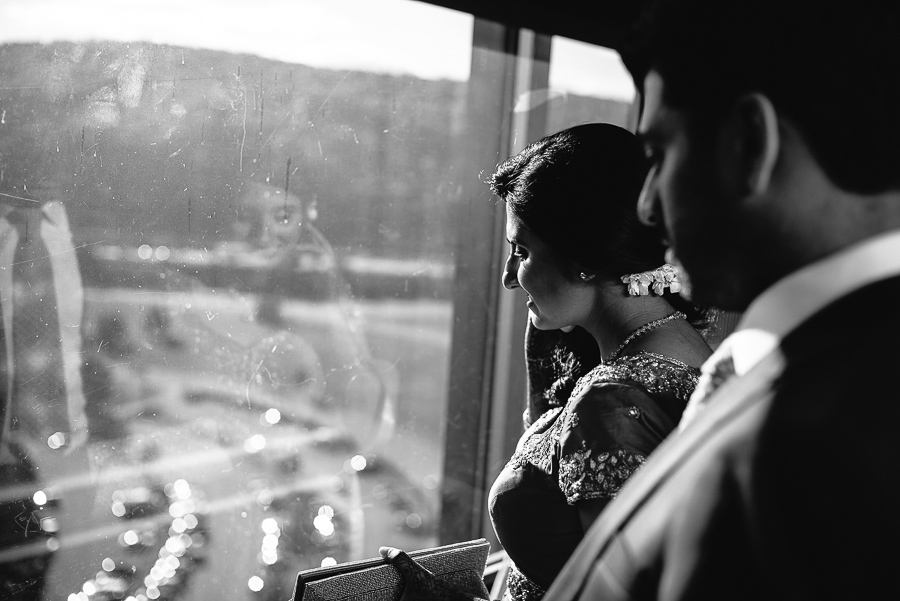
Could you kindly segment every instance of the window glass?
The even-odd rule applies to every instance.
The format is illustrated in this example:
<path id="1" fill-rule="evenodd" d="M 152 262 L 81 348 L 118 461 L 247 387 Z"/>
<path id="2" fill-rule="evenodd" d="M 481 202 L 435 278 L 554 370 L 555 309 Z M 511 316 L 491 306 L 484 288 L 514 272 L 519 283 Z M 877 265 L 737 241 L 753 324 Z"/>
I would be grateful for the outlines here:
<path id="1" fill-rule="evenodd" d="M 547 133 L 554 132 L 580 123 L 591 122 L 608 122 L 634 130 L 637 120 L 635 99 L 636 93 L 631 76 L 625 68 L 618 53 L 613 50 L 554 35 L 551 41 L 551 57 L 549 69 L 549 101 Z"/>
<path id="2" fill-rule="evenodd" d="M 458 159 L 484 141 L 464 137 L 473 18 L 424 4 L 397 0 L 257 2 L 6 2 L 0 12 L 0 305 L 0 598 L 85 600 L 104 599 L 288 599 L 297 570 L 375 555 L 381 543 L 412 549 L 437 543 L 456 245 L 455 213 L 463 195 Z"/>

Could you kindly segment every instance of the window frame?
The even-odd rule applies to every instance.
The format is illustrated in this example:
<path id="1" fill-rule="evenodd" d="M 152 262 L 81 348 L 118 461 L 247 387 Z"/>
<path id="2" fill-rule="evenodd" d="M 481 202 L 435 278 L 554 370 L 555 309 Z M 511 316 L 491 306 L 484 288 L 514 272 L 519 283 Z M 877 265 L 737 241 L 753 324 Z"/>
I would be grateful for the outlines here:
<path id="1" fill-rule="evenodd" d="M 467 283 L 466 287 L 457 286 L 453 301 L 454 323 L 452 341 L 439 536 L 441 543 L 485 537 L 497 544 L 487 509 L 489 487 L 512 453 L 523 428 L 522 413 L 526 406 L 526 379 L 523 334 L 528 313 L 519 292 L 504 289 L 500 280 L 505 252 L 505 205 L 493 198 L 485 182 L 473 179 L 468 183 L 459 231 L 456 272 L 458 281 Z M 549 86 L 551 36 L 475 17 L 469 105 L 470 131 L 491 132 L 493 148 L 481 148 L 469 159 L 477 163 L 466 168 L 465 173 L 480 173 L 482 180 L 500 162 L 544 134 L 548 119 L 547 104 L 517 115 L 511 109 L 517 96 Z"/>

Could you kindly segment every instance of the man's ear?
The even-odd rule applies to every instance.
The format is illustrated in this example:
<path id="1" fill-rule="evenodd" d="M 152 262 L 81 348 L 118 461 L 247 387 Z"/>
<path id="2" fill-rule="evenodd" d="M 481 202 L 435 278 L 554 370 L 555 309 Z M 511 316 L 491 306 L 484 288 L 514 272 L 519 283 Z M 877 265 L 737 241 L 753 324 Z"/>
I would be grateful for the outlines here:
<path id="1" fill-rule="evenodd" d="M 736 146 L 742 182 L 750 194 L 759 194 L 768 190 L 781 148 L 781 141 L 777 114 L 770 100 L 762 94 L 752 93 L 739 98 L 734 106 L 733 122 Z"/>

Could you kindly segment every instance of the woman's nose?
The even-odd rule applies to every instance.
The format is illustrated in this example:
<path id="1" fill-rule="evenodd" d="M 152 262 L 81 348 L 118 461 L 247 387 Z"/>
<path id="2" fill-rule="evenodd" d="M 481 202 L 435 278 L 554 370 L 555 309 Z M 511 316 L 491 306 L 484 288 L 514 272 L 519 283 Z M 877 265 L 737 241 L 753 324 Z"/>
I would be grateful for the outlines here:
<path id="1" fill-rule="evenodd" d="M 650 170 L 646 177 L 645 182 L 638 200 L 637 211 L 639 218 L 645 225 L 651 226 L 659 224 L 658 208 L 657 173 L 657 167 L 655 164 Z"/>
<path id="2" fill-rule="evenodd" d="M 517 276 L 518 263 L 518 259 L 511 254 L 507 257 L 502 276 L 502 285 L 507 289 L 511 290 L 519 287 Z"/>

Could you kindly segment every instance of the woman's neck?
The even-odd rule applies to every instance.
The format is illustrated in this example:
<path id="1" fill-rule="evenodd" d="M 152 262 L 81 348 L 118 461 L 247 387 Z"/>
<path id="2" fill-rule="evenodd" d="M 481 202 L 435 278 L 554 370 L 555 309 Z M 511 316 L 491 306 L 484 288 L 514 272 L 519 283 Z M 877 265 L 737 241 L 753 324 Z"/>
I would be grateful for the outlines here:
<path id="1" fill-rule="evenodd" d="M 622 297 L 606 298 L 598 303 L 591 317 L 590 323 L 584 326 L 593 336 L 598 345 L 602 357 L 604 361 L 636 330 L 647 323 L 666 317 L 675 311 L 669 303 L 662 298 L 653 296 L 643 297 L 636 297 L 626 296 Z"/>

